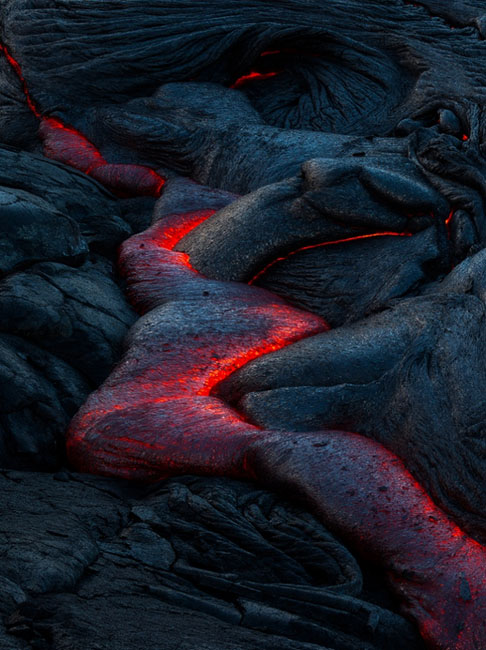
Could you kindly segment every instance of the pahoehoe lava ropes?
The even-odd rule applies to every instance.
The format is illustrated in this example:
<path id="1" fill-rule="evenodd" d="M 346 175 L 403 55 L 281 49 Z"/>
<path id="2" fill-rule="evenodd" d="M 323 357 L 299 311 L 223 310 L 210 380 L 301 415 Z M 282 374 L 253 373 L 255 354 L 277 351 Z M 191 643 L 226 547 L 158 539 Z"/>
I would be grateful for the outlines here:
<path id="1" fill-rule="evenodd" d="M 187 637 L 205 639 L 207 649 L 252 650 L 267 642 L 269 650 L 340 649 L 475 650 L 486 646 L 486 400 L 486 150 L 486 26 L 483 3 L 391 0 L 242 0 L 123 0 L 92 1 L 5 0 L 0 9 L 0 462 L 7 506 L 38 533 L 35 544 L 7 517 L 0 544 L 3 556 L 0 643 L 75 647 L 81 637 L 104 650 L 110 642 L 125 650 L 147 643 L 159 623 L 164 644 L 182 647 Z M 126 591 L 131 596 L 123 617 L 117 599 Z M 91 638 L 87 620 L 104 631 Z M 185 631 L 177 621 L 193 614 Z"/>

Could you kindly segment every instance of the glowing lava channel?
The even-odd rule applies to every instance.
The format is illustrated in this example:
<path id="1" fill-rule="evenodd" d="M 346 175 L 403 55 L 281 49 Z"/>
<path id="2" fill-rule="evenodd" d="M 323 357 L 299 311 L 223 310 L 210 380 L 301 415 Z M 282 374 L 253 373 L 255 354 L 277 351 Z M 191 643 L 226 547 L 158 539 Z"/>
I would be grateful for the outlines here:
<path id="1" fill-rule="evenodd" d="M 214 395 L 216 384 L 250 360 L 308 336 L 325 333 L 327 326 L 320 317 L 295 309 L 263 288 L 205 278 L 192 268 L 187 254 L 172 250 L 181 238 L 215 212 L 207 210 L 170 216 L 123 243 L 119 265 L 126 278 L 132 303 L 144 315 L 132 330 L 124 358 L 101 388 L 90 396 L 69 427 L 67 446 L 69 459 L 79 470 L 132 479 L 155 481 L 174 474 L 192 473 L 246 478 L 305 497 L 325 522 L 354 548 L 377 561 L 388 573 L 391 586 L 401 599 L 404 612 L 416 621 L 429 648 L 467 650 L 486 646 L 486 550 L 466 535 L 437 507 L 396 456 L 376 442 L 353 433 L 334 431 L 295 433 L 260 430 Z"/>
<path id="2" fill-rule="evenodd" d="M 391 585 L 401 599 L 404 612 L 415 619 L 429 648 L 444 650 L 472 650 L 486 647 L 486 550 L 466 535 L 439 510 L 397 457 L 376 442 L 352 433 L 331 431 L 296 433 L 265 431 L 249 423 L 211 392 L 219 381 L 250 360 L 311 335 L 327 331 L 327 325 L 319 317 L 297 310 L 263 289 L 242 284 L 209 280 L 194 271 L 186 254 L 171 250 L 186 233 L 211 215 L 211 211 L 172 216 L 123 244 L 120 266 L 125 273 L 134 305 L 145 314 L 131 331 L 128 352 L 106 382 L 94 392 L 72 422 L 67 436 L 67 451 L 72 464 L 80 470 L 133 479 L 152 480 L 179 473 L 218 474 L 251 479 L 304 496 L 329 525 L 360 552 L 374 558 L 389 574 Z M 30 110 L 41 122 L 40 133 L 49 156 L 82 170 L 123 195 L 146 193 L 158 196 L 164 180 L 148 168 L 132 165 L 110 165 L 83 135 L 53 118 L 43 117 L 30 96 L 19 65 L 3 44 L 2 52 L 21 83 Z"/>
<path id="3" fill-rule="evenodd" d="M 107 162 L 96 147 L 87 138 L 74 128 L 66 125 L 56 118 L 43 116 L 37 105 L 31 96 L 20 66 L 4 44 L 0 44 L 0 51 L 3 55 L 20 82 L 28 106 L 34 116 L 40 120 L 39 134 L 44 146 L 44 153 L 47 157 L 70 166 L 87 174 L 121 197 L 142 196 L 160 196 L 165 179 L 153 170 L 145 166 L 129 164 L 112 164 Z"/>

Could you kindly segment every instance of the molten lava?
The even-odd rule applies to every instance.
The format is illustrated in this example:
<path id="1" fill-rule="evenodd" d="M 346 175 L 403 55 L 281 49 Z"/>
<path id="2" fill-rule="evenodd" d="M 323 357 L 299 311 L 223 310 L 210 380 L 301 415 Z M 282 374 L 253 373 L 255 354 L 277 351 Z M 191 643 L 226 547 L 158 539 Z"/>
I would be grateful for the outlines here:
<path id="1" fill-rule="evenodd" d="M 80 470 L 125 478 L 152 480 L 179 473 L 217 474 L 257 480 L 304 497 L 328 524 L 360 552 L 372 557 L 388 571 L 391 585 L 402 600 L 403 610 L 415 619 L 429 648 L 467 650 L 486 647 L 486 551 L 451 522 L 431 500 L 398 458 L 378 443 L 356 434 L 338 431 L 295 433 L 262 430 L 246 421 L 212 392 L 219 382 L 247 362 L 309 336 L 326 332 L 328 326 L 320 317 L 298 310 L 260 287 L 207 279 L 192 268 L 188 256 L 172 249 L 184 235 L 214 213 L 214 209 L 170 216 L 123 244 L 119 265 L 126 278 L 132 302 L 144 315 L 131 332 L 127 352 L 106 382 L 91 396 L 71 423 L 67 438 L 67 452 L 72 464 Z M 159 195 L 164 179 L 147 167 L 109 164 L 83 135 L 53 118 L 43 117 L 30 96 L 19 65 L 3 44 L 0 48 L 21 83 L 30 110 L 41 121 L 40 132 L 48 155 L 99 179 L 119 193 Z"/>
<path id="2" fill-rule="evenodd" d="M 278 263 L 284 261 L 301 252 L 307 250 L 341 244 L 364 239 L 389 236 L 410 236 L 410 233 L 388 232 L 380 232 L 376 233 L 371 233 L 337 240 L 329 241 L 301 247 L 287 254 L 287 255 L 276 258 L 269 263 L 254 276 L 249 282 L 250 285 L 255 284 L 269 270 Z"/>
<path id="3" fill-rule="evenodd" d="M 361 553 L 373 558 L 387 569 L 392 587 L 402 599 L 404 612 L 416 620 L 429 648 L 472 650 L 477 639 L 486 640 L 483 621 L 486 610 L 486 550 L 466 535 L 435 505 L 399 459 L 380 444 L 353 433 L 331 431 L 293 433 L 262 430 L 248 422 L 213 393 L 219 382 L 250 360 L 308 336 L 327 331 L 324 320 L 294 308 L 259 287 L 207 279 L 192 268 L 187 254 L 172 250 L 181 238 L 213 214 L 211 210 L 170 216 L 123 243 L 119 265 L 126 278 L 132 302 L 144 315 L 132 332 L 128 352 L 104 385 L 91 396 L 70 425 L 67 450 L 72 464 L 84 471 L 151 481 L 176 474 L 192 473 L 250 478 L 303 496 L 329 525 Z"/>
<path id="4" fill-rule="evenodd" d="M 258 80 L 262 80 L 270 78 L 276 76 L 279 72 L 270 72 L 264 73 L 253 71 L 248 74 L 240 77 L 229 87 L 233 89 L 237 89 L 247 84 L 248 82 Z"/>
<path id="5" fill-rule="evenodd" d="M 73 167 L 96 179 L 114 193 L 122 197 L 147 195 L 156 197 L 160 196 L 165 179 L 153 170 L 145 166 L 128 164 L 109 164 L 94 145 L 83 135 L 71 126 L 66 125 L 56 118 L 43 116 L 30 94 L 20 66 L 4 44 L 0 44 L 0 49 L 21 84 L 29 109 L 40 120 L 39 135 L 44 145 L 44 153 L 47 157 Z"/>

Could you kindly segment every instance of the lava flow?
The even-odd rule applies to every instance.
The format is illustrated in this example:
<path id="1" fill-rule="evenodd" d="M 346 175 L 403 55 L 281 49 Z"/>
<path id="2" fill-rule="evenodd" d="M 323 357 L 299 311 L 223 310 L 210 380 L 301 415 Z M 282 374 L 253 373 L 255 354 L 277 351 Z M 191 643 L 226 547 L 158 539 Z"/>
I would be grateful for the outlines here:
<path id="1" fill-rule="evenodd" d="M 401 599 L 404 612 L 415 619 L 429 648 L 471 650 L 486 642 L 486 550 L 466 535 L 437 507 L 396 456 L 377 443 L 354 433 L 331 431 L 296 433 L 264 431 L 247 421 L 213 393 L 219 382 L 248 361 L 301 339 L 328 330 L 325 322 L 317 316 L 295 309 L 263 288 L 205 278 L 192 268 L 187 254 L 172 250 L 181 238 L 213 214 L 214 209 L 170 216 L 123 243 L 119 266 L 126 278 L 132 303 L 143 315 L 131 332 L 126 354 L 111 376 L 88 400 L 72 422 L 68 434 L 68 456 L 73 465 L 83 471 L 151 482 L 174 474 L 191 473 L 249 478 L 306 498 L 325 522 L 354 548 L 379 562 L 389 574 L 391 586 Z"/>
<path id="2" fill-rule="evenodd" d="M 130 164 L 111 164 L 107 162 L 96 147 L 83 135 L 71 126 L 66 125 L 56 118 L 43 116 L 38 106 L 31 96 L 20 66 L 4 44 L 0 44 L 0 51 L 3 55 L 20 82 L 29 109 L 40 122 L 39 129 L 39 135 L 43 143 L 45 156 L 68 165 L 85 173 L 101 183 L 115 194 L 122 197 L 141 196 L 160 196 L 165 179 L 153 170 L 145 166 Z"/>
<path id="3" fill-rule="evenodd" d="M 263 288 L 208 279 L 194 271 L 186 254 L 172 250 L 180 239 L 215 211 L 209 210 L 170 216 L 123 244 L 119 266 L 126 277 L 133 305 L 145 314 L 131 331 L 125 356 L 102 386 L 90 396 L 71 424 L 66 441 L 69 460 L 77 469 L 111 476 L 152 481 L 174 474 L 193 473 L 250 478 L 306 498 L 327 524 L 359 551 L 375 559 L 386 571 L 406 613 L 415 619 L 429 648 L 445 650 L 470 650 L 486 647 L 486 551 L 448 519 L 413 478 L 400 460 L 380 444 L 353 433 L 334 431 L 295 433 L 262 430 L 247 421 L 212 392 L 219 382 L 247 362 L 309 336 L 327 331 L 327 324 L 319 317 L 292 307 Z M 21 83 L 30 110 L 41 121 L 40 132 L 47 154 L 96 178 L 123 195 L 160 194 L 164 180 L 149 168 L 132 165 L 110 165 L 81 133 L 53 118 L 43 117 L 30 95 L 18 64 L 3 44 L 0 48 Z"/>
<path id="4" fill-rule="evenodd" d="M 279 72 L 272 72 L 264 73 L 253 71 L 248 74 L 240 77 L 229 87 L 233 89 L 237 89 L 245 85 L 250 81 L 267 79 L 276 76 Z"/>

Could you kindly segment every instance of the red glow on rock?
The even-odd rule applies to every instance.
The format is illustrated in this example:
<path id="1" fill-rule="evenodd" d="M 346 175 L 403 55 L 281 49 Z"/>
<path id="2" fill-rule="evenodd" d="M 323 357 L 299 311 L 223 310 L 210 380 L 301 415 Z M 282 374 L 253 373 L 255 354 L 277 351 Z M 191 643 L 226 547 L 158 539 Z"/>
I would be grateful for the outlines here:
<path id="1" fill-rule="evenodd" d="M 445 221 L 446 230 L 447 232 L 447 237 L 450 241 L 451 237 L 451 222 L 455 212 L 454 210 L 451 210 L 448 216 Z"/>
<path id="2" fill-rule="evenodd" d="M 90 398 L 71 423 L 67 439 L 67 454 L 77 469 L 126 478 L 153 480 L 180 473 L 223 475 L 252 479 L 306 496 L 325 521 L 359 551 L 375 558 L 389 573 L 391 583 L 402 601 L 404 611 L 416 620 L 429 648 L 439 650 L 473 650 L 486 647 L 486 552 L 435 505 L 399 459 L 378 443 L 353 433 L 329 431 L 296 434 L 260 430 L 211 393 L 220 381 L 250 360 L 301 339 L 328 330 L 324 320 L 294 308 L 262 288 L 207 279 L 192 269 L 188 255 L 171 250 L 184 235 L 214 212 L 209 210 L 169 217 L 123 245 L 120 262 L 136 305 L 148 312 L 131 333 L 131 346 L 108 380 Z M 3 44 L 0 49 L 20 81 L 30 110 L 40 119 L 47 150 L 52 157 L 99 178 L 121 193 L 160 193 L 164 180 L 151 169 L 134 165 L 112 165 L 106 162 L 95 146 L 74 129 L 53 118 L 43 118 L 29 94 L 21 69 Z M 253 73 L 238 80 L 234 86 L 278 73 Z M 378 233 L 320 245 L 329 245 L 372 236 L 397 235 L 401 233 Z"/>
<path id="3" fill-rule="evenodd" d="M 297 254 L 303 251 L 312 249 L 325 247 L 349 242 L 378 237 L 395 236 L 410 236 L 410 233 L 388 232 L 381 232 L 379 233 L 372 233 L 326 242 L 301 247 L 291 252 L 284 256 L 279 257 L 275 259 L 268 264 L 253 277 L 248 283 L 250 285 L 254 284 L 260 278 L 270 269 L 279 262 L 284 261 Z"/>
<path id="4" fill-rule="evenodd" d="M 265 431 L 245 421 L 238 413 L 211 393 L 220 381 L 246 362 L 308 336 L 327 331 L 323 320 L 294 308 L 262 288 L 207 279 L 192 269 L 187 255 L 172 250 L 181 238 L 215 212 L 207 210 L 170 216 L 122 244 L 119 265 L 125 276 L 135 305 L 147 313 L 132 331 L 129 351 L 102 387 L 91 395 L 69 427 L 67 445 L 69 459 L 78 469 L 107 475 L 152 481 L 183 472 L 249 478 L 304 495 L 326 522 L 352 546 L 378 561 L 388 571 L 393 588 L 402 600 L 404 612 L 415 619 L 429 648 L 439 650 L 470 650 L 485 646 L 486 633 L 482 625 L 486 609 L 486 550 L 468 536 L 437 507 L 397 457 L 378 443 L 353 433 L 330 431 L 296 433 Z"/>
<path id="5" fill-rule="evenodd" d="M 152 196 L 156 197 L 160 196 L 165 181 L 161 176 L 151 169 L 145 166 L 129 164 L 110 164 L 105 162 L 98 165 L 92 166 L 86 173 L 98 181 L 115 194 L 121 196 Z"/>
<path id="6" fill-rule="evenodd" d="M 464 141 L 468 141 L 469 139 L 468 135 L 464 134 L 462 136 L 462 140 Z"/>
<path id="7" fill-rule="evenodd" d="M 264 73 L 253 71 L 248 74 L 240 77 L 229 87 L 233 89 L 237 89 L 245 85 L 249 82 L 252 82 L 256 80 L 262 80 L 270 78 L 276 76 L 279 72 L 270 72 Z"/>
<path id="8" fill-rule="evenodd" d="M 168 217 L 161 223 L 157 223 L 151 228 L 140 235 L 140 238 L 144 240 L 149 239 L 150 243 L 154 243 L 159 247 L 172 251 L 179 242 L 190 232 L 213 215 L 217 211 L 214 209 L 208 209 L 187 213 L 174 215 Z M 137 236 L 131 239 L 136 241 Z"/>
<path id="9" fill-rule="evenodd" d="M 22 73 L 21 67 L 11 54 L 8 49 L 4 44 L 0 43 L 0 51 L 5 57 L 7 61 L 18 78 L 20 82 L 28 106 L 31 111 L 37 118 L 41 117 L 40 111 L 38 109 L 35 103 L 31 97 L 24 77 Z"/>
<path id="10" fill-rule="evenodd" d="M 174 422 L 187 418 L 187 405 L 197 400 L 198 408 L 190 410 L 195 419 L 184 420 L 181 449 L 185 447 L 184 439 L 202 418 L 210 417 L 209 426 L 215 412 L 224 415 L 223 422 L 256 431 L 220 400 L 211 396 L 212 389 L 232 372 L 252 359 L 282 347 L 303 337 L 327 330 L 327 324 L 319 317 L 293 308 L 277 297 L 264 290 L 237 283 L 227 283 L 208 280 L 192 269 L 187 254 L 171 250 L 187 233 L 212 215 L 214 209 L 168 217 L 128 240 L 122 245 L 120 253 L 120 269 L 127 280 L 131 301 L 142 312 L 159 309 L 168 302 L 169 313 L 166 325 L 171 331 L 156 337 L 156 342 L 146 358 L 142 354 L 133 359 L 128 355 L 103 388 L 93 394 L 70 428 L 69 449 L 78 466 L 81 461 L 85 469 L 91 469 L 99 463 L 85 450 L 82 462 L 77 451 L 94 425 L 102 419 L 106 422 L 120 412 L 120 405 L 125 404 L 125 414 L 132 409 L 156 409 L 157 417 L 168 417 Z M 156 434 L 149 441 L 150 447 L 159 449 L 162 439 Z M 176 295 L 185 297 L 182 304 L 170 300 Z"/>
<path id="11" fill-rule="evenodd" d="M 41 118 L 39 134 L 44 144 L 44 154 L 48 157 L 73 167 L 89 175 L 115 194 L 122 197 L 139 196 L 159 196 L 165 183 L 165 179 L 153 170 L 145 166 L 130 164 L 114 164 L 108 163 L 95 146 L 82 134 L 72 127 L 66 125 L 56 118 Z"/>
<path id="12" fill-rule="evenodd" d="M 41 118 L 39 134 L 44 144 L 44 154 L 48 157 L 73 167 L 89 175 L 115 194 L 122 197 L 141 196 L 160 196 L 166 180 L 153 170 L 146 166 L 130 164 L 114 164 L 108 163 L 95 146 L 82 134 L 72 127 L 67 126 L 57 118 Z"/>
<path id="13" fill-rule="evenodd" d="M 93 177 L 114 193 L 122 197 L 139 196 L 160 196 L 166 180 L 153 170 L 145 166 L 128 164 L 111 164 L 106 161 L 94 144 L 89 141 L 84 135 L 72 127 L 66 125 L 60 120 L 56 118 L 43 116 L 31 97 L 19 63 L 12 56 L 4 44 L 0 44 L 0 50 L 20 81 L 29 109 L 40 120 L 39 135 L 44 145 L 44 153 L 47 157 L 72 167 Z"/>
<path id="14" fill-rule="evenodd" d="M 80 133 L 73 128 L 65 125 L 55 118 L 41 118 L 39 129 L 39 134 L 43 142 L 45 155 L 62 163 L 73 167 L 83 172 L 88 173 L 94 166 L 107 164 L 105 160 L 96 147 Z"/>

